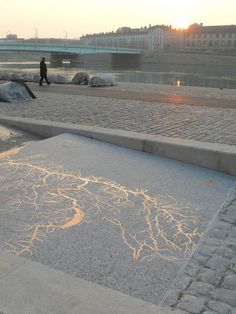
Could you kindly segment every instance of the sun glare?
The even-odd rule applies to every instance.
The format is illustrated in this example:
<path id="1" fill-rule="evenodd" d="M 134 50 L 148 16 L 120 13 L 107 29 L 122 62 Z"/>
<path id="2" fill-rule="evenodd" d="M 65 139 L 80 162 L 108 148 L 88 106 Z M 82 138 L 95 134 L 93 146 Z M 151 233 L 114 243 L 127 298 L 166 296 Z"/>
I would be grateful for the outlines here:
<path id="1" fill-rule="evenodd" d="M 177 29 L 183 29 L 188 28 L 189 24 L 190 24 L 188 19 L 184 17 L 179 17 L 176 19 L 175 26 Z"/>

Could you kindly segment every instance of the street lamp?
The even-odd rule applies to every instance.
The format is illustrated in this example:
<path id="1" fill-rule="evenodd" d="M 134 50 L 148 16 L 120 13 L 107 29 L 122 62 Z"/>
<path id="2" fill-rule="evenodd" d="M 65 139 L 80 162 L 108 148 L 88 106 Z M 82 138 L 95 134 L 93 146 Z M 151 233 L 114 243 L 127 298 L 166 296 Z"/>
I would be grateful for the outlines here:
<path id="1" fill-rule="evenodd" d="M 6 34 L 6 40 L 7 38 L 7 37 L 10 31 L 7 31 Z"/>
<path id="2" fill-rule="evenodd" d="M 38 39 L 38 32 L 37 28 L 34 28 L 35 32 L 35 47 L 37 47 Z"/>
<path id="3" fill-rule="evenodd" d="M 65 35 L 65 40 L 64 45 L 66 49 L 67 46 L 67 31 L 64 31 Z"/>

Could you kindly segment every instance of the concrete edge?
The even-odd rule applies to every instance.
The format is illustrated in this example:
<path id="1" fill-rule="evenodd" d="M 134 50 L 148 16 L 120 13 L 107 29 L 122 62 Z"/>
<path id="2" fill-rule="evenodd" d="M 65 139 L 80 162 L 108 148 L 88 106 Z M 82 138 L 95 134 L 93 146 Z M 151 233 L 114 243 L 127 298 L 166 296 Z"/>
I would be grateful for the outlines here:
<path id="1" fill-rule="evenodd" d="M 169 314 L 173 313 L 178 314 L 183 314 L 182 310 L 173 310 L 168 307 L 159 306 L 136 298 L 83 279 L 76 277 L 61 271 L 25 258 L 16 256 L 7 252 L 0 252 L 0 312 L 16 314 L 58 313 L 85 314 L 108 314 L 112 313 L 121 314 Z"/>
<path id="2" fill-rule="evenodd" d="M 70 133 L 79 135 L 133 149 L 153 154 L 158 155 L 204 167 L 231 175 L 236 175 L 236 145 L 231 145 L 194 141 L 162 136 L 131 132 L 121 130 L 105 128 L 94 126 L 86 126 L 84 125 L 50 121 L 0 115 L 0 123 L 4 125 L 14 127 L 34 134 L 42 137 L 43 138 L 47 138 L 65 133 Z"/>

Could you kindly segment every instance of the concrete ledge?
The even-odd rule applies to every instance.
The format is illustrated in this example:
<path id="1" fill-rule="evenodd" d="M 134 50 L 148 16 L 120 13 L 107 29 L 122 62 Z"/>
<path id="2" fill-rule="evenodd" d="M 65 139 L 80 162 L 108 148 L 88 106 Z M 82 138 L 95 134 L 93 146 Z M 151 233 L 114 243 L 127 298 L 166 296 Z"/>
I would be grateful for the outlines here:
<path id="1" fill-rule="evenodd" d="M 165 156 L 174 159 L 179 160 L 225 173 L 232 175 L 236 175 L 236 146 L 230 145 L 218 144 L 203 142 L 184 140 L 175 138 L 157 137 L 159 138 L 149 139 L 144 141 L 144 146 L 143 150 L 153 154 Z"/>
<path id="2" fill-rule="evenodd" d="M 70 133 L 80 135 L 118 145 L 125 147 L 159 155 L 204 167 L 232 175 L 236 175 L 236 146 L 213 143 L 201 142 L 161 136 L 144 134 L 100 127 L 58 122 L 43 120 L 30 119 L 0 115 L 0 123 L 9 126 L 18 128 L 40 136 L 46 138 L 66 133 Z"/>
<path id="3" fill-rule="evenodd" d="M 9 253 L 4 252 L 0 252 L 0 313 L 23 314 L 37 314 L 41 313 L 70 314 L 144 314 L 183 314 L 183 312 L 178 310 L 174 311 L 168 308 L 158 306 L 129 296 L 88 281 L 78 278 L 21 257 L 17 257 Z"/>

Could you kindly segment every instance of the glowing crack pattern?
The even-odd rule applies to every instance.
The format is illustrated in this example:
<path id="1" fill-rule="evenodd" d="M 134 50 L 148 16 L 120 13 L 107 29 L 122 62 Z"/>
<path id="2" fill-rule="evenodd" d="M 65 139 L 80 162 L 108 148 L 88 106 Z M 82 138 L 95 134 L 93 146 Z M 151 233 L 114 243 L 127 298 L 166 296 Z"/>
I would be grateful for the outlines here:
<path id="1" fill-rule="evenodd" d="M 150 196 L 145 190 L 132 190 L 115 182 L 109 181 L 102 177 L 88 176 L 63 171 L 63 167 L 56 167 L 52 164 L 45 166 L 41 160 L 40 156 L 33 156 L 26 158 L 12 159 L 12 155 L 16 154 L 21 149 L 17 149 L 0 156 L 0 183 L 4 192 L 2 202 L 10 208 L 7 212 L 22 214 L 27 222 L 22 224 L 15 232 L 15 236 L 3 243 L 16 255 L 31 254 L 37 249 L 37 243 L 43 241 L 51 232 L 62 232 L 66 229 L 77 226 L 83 223 L 90 223 L 95 219 L 100 219 L 101 223 L 106 222 L 112 224 L 119 233 L 123 244 L 130 252 L 133 259 L 139 261 L 157 256 L 170 260 L 180 257 L 184 254 L 190 254 L 194 248 L 201 235 L 197 227 L 198 220 L 190 209 L 178 203 L 171 197 L 164 198 Z"/>

